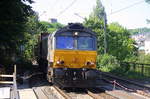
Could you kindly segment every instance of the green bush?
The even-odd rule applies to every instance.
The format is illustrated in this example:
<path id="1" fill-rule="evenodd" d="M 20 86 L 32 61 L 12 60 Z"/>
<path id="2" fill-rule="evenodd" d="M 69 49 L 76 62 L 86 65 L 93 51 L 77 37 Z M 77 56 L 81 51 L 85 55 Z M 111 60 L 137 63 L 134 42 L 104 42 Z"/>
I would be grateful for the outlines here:
<path id="1" fill-rule="evenodd" d="M 107 72 L 109 72 L 115 69 L 116 67 L 117 69 L 120 65 L 117 59 L 115 59 L 117 58 L 111 55 L 105 54 L 103 55 L 99 55 L 97 58 L 97 68 L 102 71 Z"/>

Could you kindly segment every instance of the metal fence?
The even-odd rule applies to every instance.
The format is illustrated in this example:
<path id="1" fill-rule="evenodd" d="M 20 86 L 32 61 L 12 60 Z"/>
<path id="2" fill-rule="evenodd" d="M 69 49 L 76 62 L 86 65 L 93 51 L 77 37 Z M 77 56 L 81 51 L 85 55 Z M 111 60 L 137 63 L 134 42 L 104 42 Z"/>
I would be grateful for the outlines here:
<path id="1" fill-rule="evenodd" d="M 150 77 L 150 64 L 137 63 L 129 62 L 123 62 L 121 63 L 122 69 L 123 67 L 125 71 L 130 71 L 137 72 L 135 73 L 142 75 L 140 76 Z"/>

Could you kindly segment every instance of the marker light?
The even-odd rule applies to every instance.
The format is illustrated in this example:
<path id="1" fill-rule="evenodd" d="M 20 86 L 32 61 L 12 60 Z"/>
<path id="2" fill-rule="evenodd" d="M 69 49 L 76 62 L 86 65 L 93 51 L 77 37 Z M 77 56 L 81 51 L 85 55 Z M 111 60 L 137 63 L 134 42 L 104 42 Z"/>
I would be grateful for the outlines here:
<path id="1" fill-rule="evenodd" d="M 78 32 L 75 32 L 74 35 L 77 36 L 78 34 Z"/>
<path id="2" fill-rule="evenodd" d="M 58 64 L 60 64 L 60 61 L 55 62 Z"/>

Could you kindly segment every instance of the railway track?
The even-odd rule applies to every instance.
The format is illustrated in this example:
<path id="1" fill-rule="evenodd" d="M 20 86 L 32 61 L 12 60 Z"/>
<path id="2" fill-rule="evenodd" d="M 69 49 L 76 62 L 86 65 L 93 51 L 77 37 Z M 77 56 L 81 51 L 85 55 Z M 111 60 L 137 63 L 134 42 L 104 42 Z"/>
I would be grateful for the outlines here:
<path id="1" fill-rule="evenodd" d="M 109 74 L 110 73 L 101 72 L 102 76 L 106 79 L 102 79 L 108 83 L 111 83 L 114 90 L 115 89 L 124 90 L 124 94 L 125 93 L 127 92 L 128 94 L 135 95 L 148 99 L 146 98 L 150 98 L 150 87 L 142 85 L 136 82 L 127 80 L 122 78 L 120 78 L 116 76 Z"/>
<path id="2" fill-rule="evenodd" d="M 133 88 L 141 90 L 146 87 L 144 87 L 138 86 L 127 82 L 122 80 L 118 80 L 117 78 L 109 77 L 109 75 L 105 75 L 101 73 L 103 77 L 105 77 L 106 78 L 104 82 L 105 82 L 105 85 L 99 86 L 98 88 L 86 89 L 64 89 L 66 90 L 61 89 L 56 86 L 50 86 L 45 80 L 45 83 L 41 82 L 41 84 L 35 85 L 36 86 L 31 89 L 33 90 L 28 90 L 32 96 L 34 96 L 33 98 L 28 98 L 30 99 L 149 99 L 149 96 L 130 91 L 125 90 L 122 88 L 116 85 L 115 86 L 115 91 L 114 89 L 114 85 L 111 81 L 117 80 L 115 81 L 120 83 L 118 84 L 120 84 L 128 88 L 129 89 L 133 89 Z M 29 94 L 29 92 L 27 92 L 27 96 L 31 96 Z M 19 98 L 22 99 L 27 99 L 27 98 Z M 38 79 L 37 81 L 39 81 Z M 34 92 L 34 95 L 33 94 Z"/>
<path id="3" fill-rule="evenodd" d="M 119 91 L 104 91 L 106 92 L 98 91 L 101 89 L 88 89 L 76 92 L 73 91 L 69 92 L 65 90 L 59 89 L 58 87 L 54 86 L 42 86 L 44 87 L 39 87 L 28 90 L 26 90 L 26 94 L 23 95 L 25 96 L 24 98 L 22 94 L 22 98 L 21 96 L 20 99 L 29 99 L 30 96 L 30 99 L 146 99 L 144 98 L 139 98 L 132 95 L 131 97 L 130 94 Z"/>
<path id="4" fill-rule="evenodd" d="M 56 86 L 53 86 L 54 89 L 57 90 L 60 95 L 65 99 L 71 99 L 71 95 L 70 97 L 67 93 Z"/>
<path id="5" fill-rule="evenodd" d="M 109 73 L 101 72 L 102 75 L 106 77 L 113 78 L 113 79 L 125 82 L 129 84 L 131 84 L 141 87 L 150 91 L 150 87 L 149 86 L 145 86 L 136 82 L 129 80 L 121 78 L 118 77 L 110 74 Z"/>
<path id="6" fill-rule="evenodd" d="M 60 99 L 93 99 L 93 98 L 82 90 L 82 91 L 77 90 L 79 89 L 64 89 L 66 90 L 61 89 L 56 86 L 52 86 L 47 88 L 51 89 L 51 92 L 56 95 L 57 95 L 57 98 Z"/>
<path id="7" fill-rule="evenodd" d="M 105 92 L 101 92 L 103 91 L 99 89 L 87 89 L 87 93 L 94 99 L 116 99 L 118 98 L 113 96 L 109 94 L 108 94 L 103 90 Z"/>
<path id="8" fill-rule="evenodd" d="M 68 92 L 59 88 L 56 86 L 46 86 L 42 87 L 38 88 L 40 87 L 36 88 L 34 88 L 34 91 L 36 95 L 37 99 L 94 99 L 92 97 L 87 94 L 77 94 L 73 92 Z"/>
<path id="9" fill-rule="evenodd" d="M 105 91 L 100 89 L 101 88 L 96 88 L 92 89 L 94 88 L 90 89 L 81 89 L 77 88 L 75 89 L 67 89 L 63 90 L 59 88 L 56 86 L 53 87 L 65 98 L 63 99 L 117 99 L 117 98 L 111 95 L 106 93 Z M 58 98 L 61 99 L 63 98 Z"/>
<path id="10" fill-rule="evenodd" d="M 117 98 L 99 90 L 100 89 L 67 89 L 63 90 L 59 88 L 56 86 L 45 86 L 43 87 L 33 88 L 33 90 L 37 99 L 117 99 Z"/>

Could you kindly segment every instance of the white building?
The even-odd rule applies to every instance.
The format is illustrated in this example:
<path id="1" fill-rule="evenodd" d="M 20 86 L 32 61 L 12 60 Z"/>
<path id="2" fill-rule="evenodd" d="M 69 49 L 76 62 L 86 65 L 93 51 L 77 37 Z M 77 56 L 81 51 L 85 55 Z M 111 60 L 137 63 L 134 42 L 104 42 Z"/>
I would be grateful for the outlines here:
<path id="1" fill-rule="evenodd" d="M 150 35 L 147 37 L 146 38 L 144 43 L 145 49 L 145 54 L 150 54 Z"/>
<path id="2" fill-rule="evenodd" d="M 132 37 L 131 38 L 135 40 L 137 44 L 139 51 L 144 51 L 145 54 L 150 54 L 150 33 L 142 33 L 140 34 L 132 35 Z"/>
<path id="3" fill-rule="evenodd" d="M 146 36 L 144 33 L 139 34 L 133 35 L 130 37 L 135 40 L 138 48 L 140 52 L 141 51 L 145 51 L 145 47 L 144 44 Z"/>

